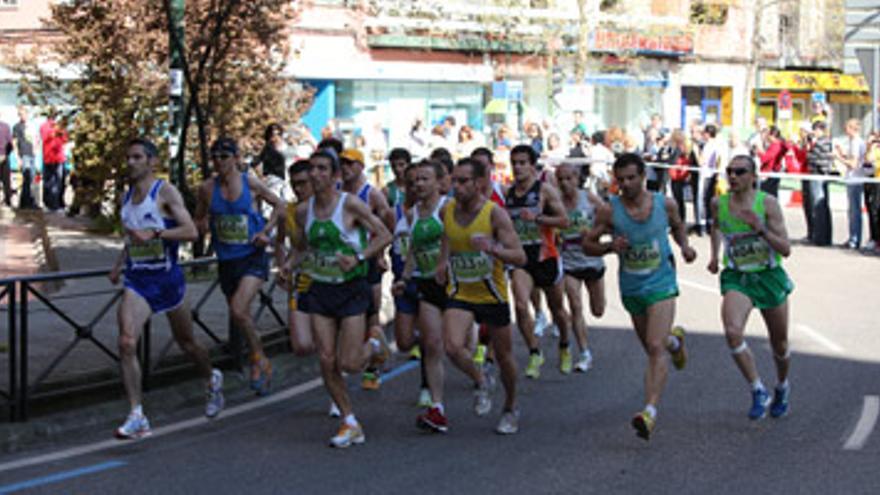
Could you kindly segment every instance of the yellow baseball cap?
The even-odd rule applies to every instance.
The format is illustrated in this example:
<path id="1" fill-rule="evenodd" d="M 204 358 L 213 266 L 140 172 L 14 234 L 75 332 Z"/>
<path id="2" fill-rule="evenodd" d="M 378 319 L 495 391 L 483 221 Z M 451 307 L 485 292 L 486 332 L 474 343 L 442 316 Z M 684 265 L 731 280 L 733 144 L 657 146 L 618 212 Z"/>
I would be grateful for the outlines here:
<path id="1" fill-rule="evenodd" d="M 354 162 L 358 162 L 364 165 L 365 161 L 364 156 L 362 152 L 356 149 L 345 149 L 340 155 L 340 159 L 349 161 Z"/>

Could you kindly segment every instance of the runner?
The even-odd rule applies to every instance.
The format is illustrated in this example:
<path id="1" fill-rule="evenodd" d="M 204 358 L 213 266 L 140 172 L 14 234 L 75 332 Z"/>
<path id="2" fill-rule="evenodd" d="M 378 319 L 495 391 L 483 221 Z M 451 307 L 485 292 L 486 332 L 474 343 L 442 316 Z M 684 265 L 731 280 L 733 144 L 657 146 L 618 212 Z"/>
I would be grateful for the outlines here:
<path id="1" fill-rule="evenodd" d="M 382 190 L 382 193 L 385 197 L 389 206 L 393 208 L 404 203 L 405 199 L 406 180 L 405 173 L 412 163 L 412 157 L 408 150 L 404 148 L 393 148 L 387 157 L 394 175 L 394 180 L 388 182 Z"/>
<path id="2" fill-rule="evenodd" d="M 178 264 L 178 242 L 196 240 L 197 231 L 178 190 L 172 185 L 154 177 L 154 169 L 158 163 L 158 150 L 151 141 L 139 138 L 130 142 L 127 155 L 127 170 L 130 188 L 125 197 L 121 212 L 121 219 L 126 235 L 126 244 L 108 276 L 113 284 L 117 284 L 124 267 L 124 290 L 117 314 L 120 333 L 118 341 L 122 376 L 131 410 L 126 420 L 114 433 L 118 439 L 134 439 L 151 434 L 150 426 L 142 407 L 141 372 L 137 357 L 137 345 L 140 333 L 152 314 L 166 313 L 175 341 L 195 363 L 206 384 L 208 398 L 204 414 L 209 418 L 215 418 L 224 407 L 222 372 L 211 367 L 208 352 L 193 339 L 191 311 L 185 297 L 186 289 L 184 276 Z"/>
<path id="3" fill-rule="evenodd" d="M 606 304 L 604 280 L 605 266 L 603 258 L 587 256 L 582 250 L 582 240 L 585 232 L 594 227 L 596 209 L 604 203 L 596 194 L 581 189 L 582 179 L 576 167 L 563 161 L 557 168 L 555 174 L 560 190 L 562 203 L 569 216 L 569 226 L 560 231 L 563 267 L 565 274 L 565 289 L 572 316 L 572 325 L 581 353 L 574 367 L 575 371 L 587 372 L 591 366 L 593 358 L 588 345 L 588 330 L 583 309 L 582 286 L 586 286 L 589 298 L 591 314 L 598 319 L 604 314 Z"/>
<path id="4" fill-rule="evenodd" d="M 496 430 L 500 435 L 517 433 L 519 413 L 516 407 L 516 365 L 513 354 L 508 295 L 504 264 L 524 264 L 526 257 L 506 212 L 483 196 L 477 178 L 485 176 L 482 162 L 463 158 L 452 171 L 455 196 L 443 210 L 444 237 L 435 277 L 438 284 L 446 285 L 448 298 L 443 317 L 443 339 L 446 352 L 455 365 L 475 382 L 475 413 L 480 416 L 488 414 L 492 406 L 487 380 L 470 357 L 465 344 L 467 336 L 474 322 L 487 324 L 491 337 L 491 342 L 499 365 L 506 394 L 504 409 Z"/>
<path id="5" fill-rule="evenodd" d="M 364 155 L 356 149 L 345 149 L 340 156 L 342 190 L 359 198 L 368 205 L 372 213 L 378 217 L 389 231 L 393 231 L 396 223 L 394 212 L 389 206 L 382 192 L 367 182 L 364 172 Z M 371 302 L 367 314 L 370 328 L 382 331 L 379 319 L 382 298 L 381 287 L 383 273 L 389 268 L 382 251 L 377 257 L 369 259 L 367 278 L 372 295 Z M 379 370 L 369 367 L 363 372 L 361 384 L 365 390 L 377 390 L 380 386 Z"/>
<path id="6" fill-rule="evenodd" d="M 442 403 L 443 373 L 443 341 L 442 312 L 446 305 L 445 287 L 437 283 L 435 279 L 443 234 L 443 222 L 440 213 L 446 202 L 446 198 L 440 195 L 440 182 L 445 175 L 445 169 L 441 163 L 434 161 L 424 161 L 412 169 L 415 176 L 407 190 L 408 197 L 414 197 L 418 200 L 411 213 L 411 243 L 402 277 L 395 285 L 395 292 L 402 293 L 411 284 L 416 285 L 418 302 L 418 325 L 423 352 L 422 356 L 423 368 L 429 393 L 425 413 L 417 417 L 417 424 L 421 427 L 443 432 L 447 431 L 448 423 Z M 414 339 L 410 337 L 406 344 L 411 346 Z"/>
<path id="7" fill-rule="evenodd" d="M 296 224 L 299 228 L 298 248 L 306 252 L 301 268 L 312 280 L 304 301 L 311 315 L 311 324 L 319 353 L 322 378 L 331 398 L 341 411 L 343 422 L 338 432 L 330 441 L 331 446 L 341 448 L 366 442 L 363 430 L 353 413 L 342 372 L 354 373 L 361 372 L 369 360 L 373 366 L 378 366 L 391 355 L 381 329 L 372 328 L 366 339 L 366 313 L 371 300 L 367 280 L 367 260 L 380 254 L 391 241 L 391 235 L 379 219 L 371 214 L 366 204 L 348 193 L 337 191 L 336 182 L 340 167 L 334 152 L 322 148 L 312 155 L 310 176 L 313 188 L 313 197 L 298 206 L 296 212 Z"/>
<path id="8" fill-rule="evenodd" d="M 537 379 L 540 375 L 540 368 L 544 362 L 539 342 L 534 333 L 535 322 L 530 311 L 532 289 L 537 286 L 544 291 L 554 322 L 560 331 L 559 350 L 559 369 L 564 374 L 572 373 L 573 365 L 568 338 L 569 334 L 570 318 L 563 306 L 563 277 L 560 259 L 555 244 L 555 229 L 568 227 L 568 218 L 564 210 L 557 190 L 548 184 L 538 180 L 536 166 L 538 155 L 530 145 L 518 145 L 513 148 L 510 155 L 515 183 L 508 189 L 506 196 L 506 207 L 511 217 L 518 236 L 524 247 L 527 257 L 526 263 L 514 266 L 511 272 L 517 324 L 530 352 L 529 362 L 525 373 L 528 378 Z"/>
<path id="9" fill-rule="evenodd" d="M 789 407 L 789 382 L 790 350 L 788 344 L 789 307 L 787 298 L 794 286 L 781 266 L 782 258 L 790 255 L 790 245 L 781 209 L 776 198 L 755 188 L 756 176 L 755 162 L 748 155 L 733 157 L 727 169 L 730 192 L 713 200 L 712 249 L 708 269 L 713 275 L 719 272 L 718 253 L 723 239 L 723 270 L 719 276 L 723 299 L 721 311 L 727 342 L 735 362 L 752 389 L 752 405 L 748 413 L 750 419 L 757 420 L 766 416 L 769 407 L 770 416 L 776 419 L 787 414 Z M 776 366 L 778 382 L 772 401 L 757 372 L 754 357 L 744 337 L 746 323 L 753 308 L 760 310 L 767 328 Z"/>
<path id="10" fill-rule="evenodd" d="M 269 236 L 283 214 L 283 202 L 254 176 L 238 170 L 239 156 L 237 143 L 231 138 L 221 137 L 211 145 L 211 156 L 217 176 L 205 180 L 200 187 L 196 212 L 196 224 L 203 234 L 210 228 L 211 238 L 218 261 L 218 268 L 221 290 L 226 297 L 233 325 L 246 336 L 250 351 L 250 387 L 260 396 L 267 395 L 271 391 L 272 371 L 271 364 L 265 354 L 250 311 L 251 304 L 263 283 L 268 278 L 269 260 L 264 247 L 270 242 Z M 274 206 L 270 219 L 264 221 L 257 206 L 259 199 Z"/>
<path id="11" fill-rule="evenodd" d="M 645 392 L 646 404 L 643 410 L 635 415 L 631 422 L 639 437 L 648 441 L 656 423 L 657 407 L 668 376 L 668 365 L 663 353 L 670 351 L 675 368 L 683 369 L 687 359 L 683 329 L 677 327 L 671 330 L 675 312 L 675 299 L 679 294 L 673 255 L 667 236 L 671 234 L 680 248 L 683 257 L 688 264 L 696 260 L 696 251 L 689 245 L 684 225 L 678 216 L 677 206 L 673 199 L 646 189 L 645 164 L 637 154 L 624 153 L 613 164 L 613 173 L 620 190 L 620 195 L 610 196 L 610 203 L 599 207 L 596 217 L 596 225 L 584 238 L 584 249 L 587 255 L 598 256 L 613 252 L 619 255 L 619 283 L 622 302 L 631 317 L 634 328 L 648 357 L 648 365 L 645 376 Z M 613 234 L 611 242 L 599 242 L 604 234 Z"/>

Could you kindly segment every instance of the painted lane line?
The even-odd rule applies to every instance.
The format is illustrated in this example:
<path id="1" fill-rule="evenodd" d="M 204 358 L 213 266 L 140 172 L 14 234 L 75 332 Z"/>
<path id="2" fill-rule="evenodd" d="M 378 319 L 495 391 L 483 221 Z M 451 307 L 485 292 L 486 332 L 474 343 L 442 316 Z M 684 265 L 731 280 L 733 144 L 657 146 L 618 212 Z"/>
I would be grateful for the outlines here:
<path id="1" fill-rule="evenodd" d="M 827 349 L 838 354 L 842 354 L 846 351 L 841 346 L 829 339 L 816 330 L 804 324 L 798 323 L 794 326 L 800 331 Z"/>
<path id="2" fill-rule="evenodd" d="M 719 287 L 713 287 L 681 278 L 677 281 L 682 285 L 696 289 L 713 294 L 720 296 L 721 295 Z"/>
<path id="3" fill-rule="evenodd" d="M 843 446 L 843 450 L 860 450 L 865 445 L 875 426 L 880 415 L 880 397 L 873 395 L 864 396 L 862 411 L 861 415 L 853 431 Z"/>
<path id="4" fill-rule="evenodd" d="M 240 405 L 224 409 L 220 416 L 214 419 L 199 417 L 186 420 L 153 429 L 151 436 L 139 441 L 149 441 L 154 438 L 160 437 L 183 430 L 205 425 L 233 417 L 286 400 L 305 393 L 322 386 L 322 378 L 315 378 L 278 393 Z M 46 454 L 0 464 L 0 473 L 13 470 L 67 459 L 83 455 L 123 446 L 130 442 L 122 441 L 115 439 L 101 441 Z M 408 362 L 383 375 L 382 380 L 387 381 L 417 367 L 418 362 Z"/>
<path id="5" fill-rule="evenodd" d="M 47 475 L 16 483 L 0 486 L 0 495 L 4 495 L 18 491 L 67 480 L 74 478 L 125 466 L 128 463 L 120 461 L 109 461 L 94 465 Z"/>
<path id="6" fill-rule="evenodd" d="M 401 365 L 386 373 L 380 375 L 380 383 L 384 383 L 393 379 L 402 374 L 417 368 L 420 364 L 418 360 L 414 361 L 409 361 L 405 364 Z"/>

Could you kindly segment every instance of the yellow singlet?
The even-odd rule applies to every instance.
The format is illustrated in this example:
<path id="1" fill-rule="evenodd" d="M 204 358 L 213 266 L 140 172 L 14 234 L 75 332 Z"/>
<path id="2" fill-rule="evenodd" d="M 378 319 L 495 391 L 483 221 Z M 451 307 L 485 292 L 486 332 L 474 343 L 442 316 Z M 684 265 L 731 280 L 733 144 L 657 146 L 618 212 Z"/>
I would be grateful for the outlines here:
<path id="1" fill-rule="evenodd" d="M 286 226 L 291 246 L 295 246 L 298 240 L 298 232 L 296 220 L 296 209 L 299 204 L 291 203 L 287 203 L 286 208 Z M 297 304 L 296 296 L 305 293 L 309 289 L 311 282 L 310 277 L 304 273 L 295 273 L 295 289 L 290 295 L 290 299 L 289 303 L 290 309 L 295 311 L 297 308 Z"/>
<path id="2" fill-rule="evenodd" d="M 495 304 L 508 302 L 508 292 L 507 281 L 503 263 L 499 260 L 483 252 L 474 250 L 471 244 L 471 237 L 483 235 L 492 238 L 491 211 L 497 206 L 491 201 L 486 200 L 476 218 L 467 226 L 460 226 L 453 216 L 456 202 L 453 198 L 447 204 L 444 216 L 444 229 L 448 239 L 450 276 L 447 286 L 447 294 L 452 299 L 473 304 Z"/>

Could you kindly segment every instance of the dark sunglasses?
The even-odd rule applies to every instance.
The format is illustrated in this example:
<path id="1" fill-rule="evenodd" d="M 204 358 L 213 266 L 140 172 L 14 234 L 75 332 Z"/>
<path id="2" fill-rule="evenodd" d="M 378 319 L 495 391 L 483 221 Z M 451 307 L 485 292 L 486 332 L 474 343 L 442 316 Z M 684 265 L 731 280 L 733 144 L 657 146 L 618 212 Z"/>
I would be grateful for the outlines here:
<path id="1" fill-rule="evenodd" d="M 728 176 L 741 176 L 746 174 L 750 172 L 750 169 L 742 167 L 733 168 L 729 167 L 726 170 Z"/>

